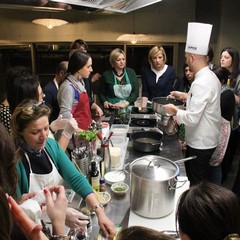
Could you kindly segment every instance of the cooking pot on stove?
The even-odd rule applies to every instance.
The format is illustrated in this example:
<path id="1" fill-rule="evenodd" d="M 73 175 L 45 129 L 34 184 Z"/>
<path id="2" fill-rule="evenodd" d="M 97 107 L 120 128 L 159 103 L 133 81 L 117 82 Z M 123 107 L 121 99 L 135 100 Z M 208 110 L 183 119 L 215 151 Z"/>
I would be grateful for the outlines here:
<path id="1" fill-rule="evenodd" d="M 154 131 L 148 130 L 150 131 L 143 131 L 133 132 L 130 136 L 130 137 L 132 141 L 132 145 L 134 149 L 143 152 L 151 152 L 159 150 L 160 147 L 162 143 L 163 137 L 163 133 L 159 131 Z"/>
<path id="2" fill-rule="evenodd" d="M 160 218 L 165 216 L 169 214 L 173 211 L 175 202 L 174 200 L 177 181 L 178 167 L 174 162 L 168 159 L 158 156 L 152 155 L 148 155 L 134 160 L 129 166 L 130 176 L 130 202 L 131 210 L 135 213 L 141 216 L 148 218 Z M 184 160 L 189 160 L 195 157 L 192 157 Z M 185 180 L 182 185 L 185 184 Z M 181 161 L 185 159 L 179 160 Z"/>
<path id="3" fill-rule="evenodd" d="M 182 109 L 184 108 L 184 103 L 182 101 L 178 100 L 168 97 L 157 97 L 152 99 L 152 107 L 153 111 L 162 115 L 167 116 L 172 116 L 172 115 L 165 112 L 165 110 L 164 105 L 169 104 L 173 104 L 179 108 Z"/>

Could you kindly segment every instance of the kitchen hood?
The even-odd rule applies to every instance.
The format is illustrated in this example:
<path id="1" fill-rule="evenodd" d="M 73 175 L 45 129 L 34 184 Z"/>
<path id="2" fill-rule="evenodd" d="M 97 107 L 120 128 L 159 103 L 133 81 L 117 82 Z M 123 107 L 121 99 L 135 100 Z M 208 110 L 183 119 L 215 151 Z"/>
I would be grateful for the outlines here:
<path id="1" fill-rule="evenodd" d="M 49 2 L 56 2 L 65 3 L 78 6 L 81 6 L 93 8 L 104 11 L 107 11 L 119 13 L 126 13 L 142 8 L 161 1 L 162 0 L 147 0 L 149 1 L 143 0 L 111 0 L 113 1 L 105 0 L 55 0 L 51 1 Z"/>
<path id="2" fill-rule="evenodd" d="M 123 14 L 145 7 L 157 3 L 163 0 L 111 0 L 113 1 L 105 0 L 0 0 L 0 8 L 7 9 L 35 10 L 42 11 L 47 11 L 76 10 L 87 11 L 88 13 L 92 12 L 101 13 L 116 13 Z"/>

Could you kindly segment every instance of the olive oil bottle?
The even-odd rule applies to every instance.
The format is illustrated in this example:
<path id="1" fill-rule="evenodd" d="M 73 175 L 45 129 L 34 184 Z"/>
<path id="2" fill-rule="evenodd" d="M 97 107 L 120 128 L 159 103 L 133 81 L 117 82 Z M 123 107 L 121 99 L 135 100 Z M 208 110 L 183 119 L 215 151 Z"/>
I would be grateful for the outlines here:
<path id="1" fill-rule="evenodd" d="M 98 172 L 96 161 L 92 161 L 91 164 L 91 168 L 89 172 L 89 177 L 90 183 L 94 190 L 96 190 L 98 193 L 100 189 L 100 179 L 99 170 Z"/>

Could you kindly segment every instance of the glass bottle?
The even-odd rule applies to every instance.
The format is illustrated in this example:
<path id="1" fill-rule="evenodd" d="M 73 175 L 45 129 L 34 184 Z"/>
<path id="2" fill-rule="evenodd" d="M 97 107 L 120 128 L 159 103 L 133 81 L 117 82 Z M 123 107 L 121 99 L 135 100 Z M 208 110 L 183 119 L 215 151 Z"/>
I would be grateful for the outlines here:
<path id="1" fill-rule="evenodd" d="M 91 184 L 93 189 L 99 192 L 100 188 L 99 190 L 100 186 L 100 179 L 99 172 L 97 168 L 96 162 L 94 161 L 92 161 L 91 164 L 91 171 L 90 169 L 89 174 L 90 184 Z"/>
<path id="2" fill-rule="evenodd" d="M 100 192 L 105 192 L 106 191 L 106 187 L 105 180 L 104 178 L 100 178 Z"/>

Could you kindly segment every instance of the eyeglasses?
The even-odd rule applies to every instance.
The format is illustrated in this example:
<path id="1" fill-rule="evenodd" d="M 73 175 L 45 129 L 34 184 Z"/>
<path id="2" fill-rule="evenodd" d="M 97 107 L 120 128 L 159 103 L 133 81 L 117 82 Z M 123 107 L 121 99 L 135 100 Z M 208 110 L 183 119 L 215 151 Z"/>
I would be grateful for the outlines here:
<path id="1" fill-rule="evenodd" d="M 33 113 L 33 111 L 38 109 L 38 107 L 46 103 L 44 102 L 46 101 L 41 101 L 36 103 L 35 103 L 26 107 L 22 109 L 22 113 L 23 112 L 28 115 L 34 114 Z"/>

